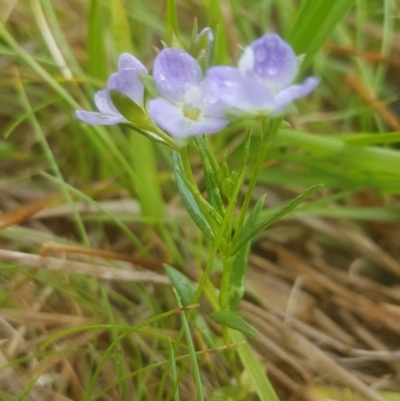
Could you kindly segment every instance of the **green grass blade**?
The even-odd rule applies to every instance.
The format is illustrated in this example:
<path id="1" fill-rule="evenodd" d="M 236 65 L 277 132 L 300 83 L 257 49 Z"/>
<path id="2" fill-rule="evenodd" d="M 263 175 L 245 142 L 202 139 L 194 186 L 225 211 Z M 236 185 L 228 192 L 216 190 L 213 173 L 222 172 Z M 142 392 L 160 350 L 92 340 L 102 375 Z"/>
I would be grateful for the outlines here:
<path id="1" fill-rule="evenodd" d="M 91 0 L 88 19 L 88 36 L 87 40 L 88 70 L 90 75 L 96 78 L 103 80 L 107 78 L 107 68 L 105 48 L 104 44 L 105 38 L 105 33 L 107 29 L 109 21 L 108 20 L 109 11 L 102 0 Z"/>
<path id="2" fill-rule="evenodd" d="M 108 211 L 97 202 L 90 197 L 81 191 L 66 183 L 63 183 L 70 193 L 71 193 L 75 196 L 96 207 L 105 215 L 107 215 L 112 222 L 118 227 L 120 228 L 122 232 L 126 235 L 137 248 L 141 255 L 145 257 L 149 257 L 149 252 L 142 244 L 129 227 L 120 219 L 113 214 Z M 45 173 L 43 174 L 47 179 L 61 186 L 61 182 L 57 178 Z"/>
<path id="3" fill-rule="evenodd" d="M 189 352 L 192 363 L 193 373 L 196 385 L 197 394 L 198 398 L 197 397 L 198 401 L 204 401 L 203 389 L 201 380 L 200 371 L 194 346 L 190 330 L 188 320 L 183 310 L 180 315 L 181 315 L 182 322 L 185 335 L 188 344 Z M 183 307 L 182 306 L 179 295 L 175 290 L 175 294 L 179 308 Z"/>
<path id="4" fill-rule="evenodd" d="M 365 133 L 350 134 L 346 134 L 338 136 L 336 138 L 352 144 L 368 146 L 371 145 L 383 144 L 400 143 L 400 130 L 395 132 L 383 133 L 376 134 L 378 133 L 373 133 L 369 134 Z"/>
<path id="5" fill-rule="evenodd" d="M 174 401 L 179 401 L 180 399 L 179 395 L 178 382 L 178 378 L 176 364 L 176 359 L 174 349 L 172 342 L 170 338 L 169 345 L 169 359 L 171 362 L 171 371 L 173 383 L 174 393 Z"/>
<path id="6" fill-rule="evenodd" d="M 69 205 L 79 234 L 85 246 L 90 247 L 90 241 L 81 217 L 77 211 L 74 202 L 65 185 L 65 182 L 55 157 L 43 131 L 32 109 L 31 105 L 21 81 L 18 82 L 19 95 L 21 102 L 24 107 L 27 114 L 29 114 L 28 119 L 40 145 L 49 165 L 60 184 L 60 189 L 64 196 L 66 201 Z"/>
<path id="7" fill-rule="evenodd" d="M 212 28 L 214 35 L 214 39 L 213 64 L 223 64 L 227 62 L 230 58 L 229 53 L 229 49 L 227 37 L 226 26 L 223 13 L 221 7 L 222 7 L 221 0 L 208 0 L 208 10 L 209 20 L 211 21 L 210 26 Z"/>
<path id="8" fill-rule="evenodd" d="M 95 324 L 79 326 L 66 329 L 58 332 L 47 337 L 41 346 L 42 350 L 46 349 L 50 344 L 65 336 L 83 331 L 92 330 L 104 330 L 118 330 L 129 333 L 137 331 L 141 328 L 146 326 L 177 313 L 181 313 L 181 309 L 174 309 L 146 319 L 135 325 L 109 324 Z"/>
<path id="9" fill-rule="evenodd" d="M 339 21 L 341 21 L 351 6 L 354 4 L 355 0 L 307 0 L 300 3 L 302 4 L 292 28 L 286 39 L 290 42 L 297 54 L 306 54 L 301 67 L 302 72 L 308 67 L 316 54 L 321 48 L 326 41 L 332 34 Z"/>
<path id="10" fill-rule="evenodd" d="M 279 135 L 277 136 L 275 145 L 292 146 L 309 152 L 315 156 L 328 158 L 334 161 L 333 165 L 338 163 L 345 167 L 351 166 L 357 169 L 377 173 L 390 175 L 399 179 L 400 177 L 400 152 L 389 148 L 373 147 L 364 147 L 345 143 L 337 139 L 324 136 L 318 136 L 304 132 L 288 130 L 281 130 Z"/>
<path id="11" fill-rule="evenodd" d="M 171 47 L 173 43 L 174 35 L 178 35 L 178 22 L 176 6 L 176 1 L 174 0 L 167 0 L 167 5 L 166 26 L 167 44 Z"/>
<path id="12" fill-rule="evenodd" d="M 133 45 L 131 39 L 131 35 L 129 23 L 127 18 L 127 14 L 125 9 L 123 0 L 113 0 L 112 4 L 110 4 L 111 22 L 111 33 L 114 45 L 114 51 L 117 55 L 124 52 L 133 53 L 134 51 Z"/>

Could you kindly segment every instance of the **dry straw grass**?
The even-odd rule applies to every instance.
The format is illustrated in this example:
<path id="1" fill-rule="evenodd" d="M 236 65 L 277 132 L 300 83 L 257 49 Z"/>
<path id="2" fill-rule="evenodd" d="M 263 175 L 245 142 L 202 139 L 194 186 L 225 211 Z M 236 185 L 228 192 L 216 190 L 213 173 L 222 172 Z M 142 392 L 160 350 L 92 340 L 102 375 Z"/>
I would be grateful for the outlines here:
<path id="1" fill-rule="evenodd" d="M 382 400 L 381 391 L 400 392 L 400 356 L 398 352 L 400 333 L 400 294 L 397 287 L 400 279 L 400 265 L 397 261 L 398 250 L 385 222 L 385 231 L 379 223 L 370 224 L 362 234 L 357 227 L 345 221 L 331 221 L 313 217 L 304 217 L 277 225 L 265 238 L 257 243 L 251 256 L 248 276 L 250 289 L 240 309 L 260 334 L 260 339 L 253 344 L 283 398 L 295 394 L 298 399 L 319 400 L 315 389 L 336 386 L 353 389 L 369 400 Z M 91 357 L 99 360 L 101 354 L 92 346 L 95 338 L 101 349 L 106 349 L 111 339 L 106 329 L 77 332 L 55 342 L 49 355 L 45 358 L 40 357 L 40 346 L 46 338 L 62 330 L 102 322 L 81 305 L 57 290 L 36 280 L 34 276 L 41 271 L 56 272 L 68 282 L 69 275 L 83 275 L 96 278 L 125 295 L 127 290 L 123 283 L 142 283 L 157 288 L 170 285 L 165 276 L 148 268 L 159 270 L 161 260 L 146 266 L 140 266 L 141 259 L 111 251 L 89 251 L 79 247 L 50 244 L 43 248 L 42 255 L 7 249 L 4 243 L 0 253 L 0 261 L 19 266 L 18 273 L 8 274 L 8 280 L 2 280 L 3 289 L 10 298 L 10 307 L 0 309 L 0 329 L 2 334 L 1 355 L 3 368 L 0 372 L 0 389 L 19 395 L 35 379 L 35 384 L 26 399 L 80 399 L 83 392 L 80 378 Z M 33 231 L 45 227 L 50 231 L 52 208 L 41 211 L 41 216 L 23 223 Z M 159 363 L 164 358 L 153 351 L 140 334 L 134 334 L 134 340 L 144 354 L 153 355 Z M 110 365 L 105 363 L 101 371 L 101 388 L 113 382 L 116 378 Z M 132 321 L 132 311 L 121 312 L 129 322 L 137 323 L 149 313 L 140 307 L 141 311 Z M 58 225 L 69 218 L 68 214 L 54 213 Z M 213 387 L 213 377 L 207 378 L 207 369 L 203 372 L 206 385 Z M 104 399 L 118 399 L 118 392 L 111 390 Z M 1 216 L 3 221 L 17 215 L 13 210 Z M 186 380 L 182 385 L 190 395 L 191 383 Z M 14 365 L 13 360 L 27 357 L 26 362 Z M 175 337 L 177 332 L 169 328 L 168 336 Z M 390 225 L 394 233 L 400 228 L 397 224 Z M 200 350 L 204 346 L 198 337 Z M 112 267 L 109 263 L 110 259 L 115 261 Z M 155 368 L 154 381 L 158 377 Z"/>

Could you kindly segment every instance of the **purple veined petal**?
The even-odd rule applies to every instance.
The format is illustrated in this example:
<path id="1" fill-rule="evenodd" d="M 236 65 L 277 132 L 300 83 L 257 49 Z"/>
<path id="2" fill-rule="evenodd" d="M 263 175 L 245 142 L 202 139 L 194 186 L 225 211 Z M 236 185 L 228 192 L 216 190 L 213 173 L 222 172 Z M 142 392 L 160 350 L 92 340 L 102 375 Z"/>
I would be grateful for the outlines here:
<path id="1" fill-rule="evenodd" d="M 149 112 L 154 122 L 164 130 L 173 136 L 182 138 L 205 133 L 213 133 L 217 132 L 223 128 L 228 124 L 228 121 L 224 119 L 220 119 L 201 117 L 197 120 L 192 120 L 184 116 L 181 108 L 170 103 L 164 99 L 160 98 L 149 101 L 148 108 Z"/>
<path id="2" fill-rule="evenodd" d="M 274 97 L 268 88 L 254 79 L 248 78 L 244 78 L 241 74 L 238 69 L 231 67 L 214 67 L 208 70 L 206 78 L 209 85 L 213 88 L 214 92 L 222 102 L 231 107 L 246 112 L 254 113 L 274 107 Z"/>
<path id="3" fill-rule="evenodd" d="M 128 53 L 122 53 L 119 57 L 119 71 L 123 70 L 124 69 L 132 69 L 138 72 L 139 73 L 148 73 L 148 72 L 146 68 L 140 61 L 130 54 Z"/>
<path id="4" fill-rule="evenodd" d="M 203 81 L 200 87 L 202 94 L 202 108 L 205 116 L 209 117 L 218 118 L 224 118 L 226 115 L 226 103 L 223 102 L 218 95 L 217 88 L 211 84 L 207 78 L 203 80 Z"/>
<path id="5" fill-rule="evenodd" d="M 291 46 L 280 38 L 278 34 L 269 33 L 254 41 L 245 51 L 239 61 L 238 67 L 241 73 L 244 77 L 260 79 L 272 92 L 277 92 L 289 86 L 293 81 L 298 71 L 298 62 L 295 54 Z"/>
<path id="6" fill-rule="evenodd" d="M 76 115 L 80 120 L 88 124 L 93 125 L 113 125 L 127 121 L 122 115 L 116 114 L 107 114 L 99 112 L 93 112 L 81 110 L 77 110 Z"/>
<path id="7" fill-rule="evenodd" d="M 168 48 L 161 51 L 156 58 L 153 69 L 153 76 L 155 85 L 157 90 L 162 97 L 173 103 L 181 101 L 185 92 L 189 87 L 199 85 L 202 79 L 202 72 L 199 64 L 194 58 L 184 51 L 180 49 Z"/>
<path id="8" fill-rule="evenodd" d="M 107 90 L 115 90 L 122 93 L 130 98 L 139 105 L 141 106 L 143 105 L 144 91 L 144 86 L 139 77 L 136 71 L 132 69 L 124 69 L 116 73 L 112 74 L 108 79 L 107 84 Z"/>
<path id="9" fill-rule="evenodd" d="M 115 107 L 111 102 L 109 96 L 108 90 L 101 90 L 96 93 L 94 97 L 94 101 L 99 111 L 106 114 L 112 114 L 114 113 L 119 114 Z"/>
<path id="10" fill-rule="evenodd" d="M 319 79 L 315 77 L 307 77 L 303 83 L 297 85 L 293 85 L 283 90 L 277 94 L 275 99 L 276 103 L 275 109 L 278 111 L 284 108 L 290 104 L 294 100 L 308 95 L 315 89 L 319 82 Z"/>

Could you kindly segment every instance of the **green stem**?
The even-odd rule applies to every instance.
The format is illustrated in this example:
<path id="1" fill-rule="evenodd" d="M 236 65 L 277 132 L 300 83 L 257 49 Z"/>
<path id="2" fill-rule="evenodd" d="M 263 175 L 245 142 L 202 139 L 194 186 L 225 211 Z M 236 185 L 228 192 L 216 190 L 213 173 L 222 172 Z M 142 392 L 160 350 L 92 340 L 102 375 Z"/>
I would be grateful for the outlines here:
<path id="1" fill-rule="evenodd" d="M 283 118 L 278 118 L 269 120 L 267 125 L 265 118 L 261 118 L 261 142 L 255 166 L 254 165 L 253 173 L 251 177 L 243 204 L 240 213 L 237 225 L 236 226 L 236 231 L 232 243 L 233 248 L 238 239 L 244 223 L 250 202 L 252 198 L 253 192 L 256 184 L 266 156 L 267 151 L 272 141 L 279 129 L 282 119 Z"/>
<path id="2" fill-rule="evenodd" d="M 229 308 L 229 286 L 230 278 L 232 270 L 232 265 L 234 258 L 235 257 L 225 257 L 227 258 L 223 258 L 223 267 L 222 278 L 221 282 L 219 299 L 220 307 L 221 310 L 225 310 Z"/>

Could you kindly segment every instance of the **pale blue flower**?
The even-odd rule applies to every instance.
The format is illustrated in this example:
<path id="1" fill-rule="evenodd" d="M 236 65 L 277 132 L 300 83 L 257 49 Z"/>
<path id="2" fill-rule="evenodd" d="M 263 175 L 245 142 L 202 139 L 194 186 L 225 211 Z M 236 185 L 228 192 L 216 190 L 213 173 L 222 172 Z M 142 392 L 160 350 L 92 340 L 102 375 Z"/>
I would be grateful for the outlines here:
<path id="1" fill-rule="evenodd" d="M 224 106 L 206 80 L 204 80 L 200 65 L 194 58 L 184 51 L 176 48 L 168 48 L 161 51 L 156 58 L 153 69 L 153 75 L 154 83 L 160 97 L 149 101 L 148 110 L 151 117 L 156 124 L 171 135 L 182 138 L 205 133 L 214 133 L 219 131 L 228 124 L 223 111 Z"/>
<path id="2" fill-rule="evenodd" d="M 207 79 L 220 99 L 228 106 L 228 111 L 235 112 L 241 111 L 246 114 L 266 113 L 277 114 L 294 100 L 305 96 L 312 92 L 319 82 L 317 78 L 313 77 L 306 78 L 303 83 L 296 85 L 292 84 L 298 72 L 298 61 L 294 52 L 290 45 L 282 40 L 277 34 L 269 33 L 257 40 L 247 47 L 239 61 L 238 68 L 221 66 L 210 68 L 206 75 Z"/>
<path id="3" fill-rule="evenodd" d="M 96 125 L 112 125 L 127 121 L 118 111 L 113 104 L 110 98 L 110 90 L 114 90 L 122 93 L 130 98 L 140 106 L 143 106 L 144 92 L 144 86 L 138 74 L 141 73 L 147 73 L 147 70 L 140 61 L 133 56 L 127 53 L 122 53 L 119 58 L 119 65 L 118 72 L 111 75 L 107 81 L 106 89 L 100 91 L 95 94 L 94 100 L 99 112 L 93 112 L 81 110 L 77 110 L 76 114 L 79 119 L 89 124 Z"/>

